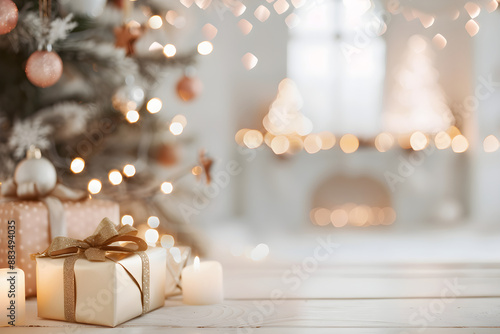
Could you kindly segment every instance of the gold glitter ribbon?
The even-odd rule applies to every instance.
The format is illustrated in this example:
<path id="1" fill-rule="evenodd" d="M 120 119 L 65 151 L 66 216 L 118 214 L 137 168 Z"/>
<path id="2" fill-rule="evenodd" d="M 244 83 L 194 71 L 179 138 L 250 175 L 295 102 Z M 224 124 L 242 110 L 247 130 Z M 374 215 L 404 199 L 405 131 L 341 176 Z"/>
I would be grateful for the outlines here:
<path id="1" fill-rule="evenodd" d="M 138 287 L 141 292 L 142 300 L 142 312 L 143 314 L 149 311 L 150 290 L 150 268 L 148 255 L 144 252 L 148 247 L 146 242 L 142 239 L 136 236 L 137 230 L 130 225 L 115 226 L 108 218 L 104 218 L 99 225 L 93 235 L 89 236 L 84 241 L 65 237 L 56 237 L 48 248 L 42 253 L 35 254 L 34 257 L 47 257 L 56 258 L 65 257 L 63 269 L 64 295 L 64 311 L 66 320 L 72 322 L 76 322 L 75 316 L 76 300 L 76 292 L 74 267 L 77 259 L 85 259 L 92 261 L 103 262 L 107 259 L 120 264 Z M 142 287 L 128 270 L 120 263 L 107 255 L 108 252 L 127 254 L 136 254 L 140 256 L 142 264 Z M 118 246 L 114 244 L 118 242 L 128 242 L 127 246 Z"/>

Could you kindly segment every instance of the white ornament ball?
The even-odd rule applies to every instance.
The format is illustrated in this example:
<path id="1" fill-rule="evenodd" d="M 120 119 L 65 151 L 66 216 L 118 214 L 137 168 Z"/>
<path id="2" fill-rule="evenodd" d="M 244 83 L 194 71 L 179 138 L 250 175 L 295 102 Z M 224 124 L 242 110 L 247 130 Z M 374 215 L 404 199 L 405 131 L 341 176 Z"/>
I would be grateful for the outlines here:
<path id="1" fill-rule="evenodd" d="M 44 196 L 51 192 L 55 188 L 57 181 L 57 174 L 54 165 L 48 160 L 42 157 L 38 159 L 34 158 L 28 158 L 22 161 L 17 165 L 14 176 L 14 180 L 18 187 L 18 197 L 26 197 L 26 187 L 30 187 L 34 185 L 36 192 L 39 196 Z"/>

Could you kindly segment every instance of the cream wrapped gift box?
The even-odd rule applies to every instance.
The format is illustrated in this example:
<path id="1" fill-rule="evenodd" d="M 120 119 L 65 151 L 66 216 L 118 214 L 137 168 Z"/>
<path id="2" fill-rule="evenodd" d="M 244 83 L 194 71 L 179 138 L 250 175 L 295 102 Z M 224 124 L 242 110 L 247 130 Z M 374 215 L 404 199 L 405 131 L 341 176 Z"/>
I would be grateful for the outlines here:
<path id="1" fill-rule="evenodd" d="M 143 252 L 123 253 L 110 253 L 110 249 L 124 247 L 114 246 L 116 241 L 120 240 L 120 236 L 126 235 L 121 241 L 130 241 L 131 234 L 121 234 L 119 229 L 118 236 L 108 233 L 102 233 L 103 223 L 110 224 L 105 218 L 94 235 L 82 241 L 76 240 L 65 249 L 76 248 L 81 248 L 77 255 L 70 255 L 66 253 L 61 257 L 57 257 L 58 251 L 51 252 L 51 248 L 37 257 L 37 291 L 38 315 L 43 318 L 72 321 L 113 327 L 164 305 L 164 297 L 166 273 L 166 250 L 162 248 L 149 248 Z M 104 261 L 85 259 L 82 254 L 91 258 L 97 253 L 107 249 Z M 104 241 L 94 241 L 103 235 L 107 235 Z M 51 246 L 60 238 L 56 238 Z M 134 229 L 126 226 L 124 228 Z"/>

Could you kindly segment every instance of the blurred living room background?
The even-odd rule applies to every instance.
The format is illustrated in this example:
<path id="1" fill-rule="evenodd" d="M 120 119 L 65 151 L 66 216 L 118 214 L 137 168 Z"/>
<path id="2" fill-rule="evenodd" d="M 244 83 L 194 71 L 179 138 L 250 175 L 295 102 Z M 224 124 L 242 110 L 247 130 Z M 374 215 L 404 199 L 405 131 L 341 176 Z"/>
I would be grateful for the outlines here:
<path id="1" fill-rule="evenodd" d="M 200 75 L 206 81 L 216 78 L 197 102 L 197 117 L 206 117 L 206 122 L 196 122 L 190 130 L 200 134 L 217 160 L 217 169 L 226 169 L 229 160 L 235 159 L 242 169 L 213 200 L 209 208 L 200 215 L 200 222 L 219 244 L 227 244 L 237 258 L 262 254 L 255 247 L 261 243 L 269 247 L 270 258 L 280 255 L 291 260 L 313 249 L 316 236 L 329 235 L 341 245 L 335 255 L 335 263 L 481 262 L 498 261 L 498 192 L 500 187 L 498 174 L 498 64 L 496 48 L 490 44 L 498 25 L 496 2 L 434 1 L 315 1 L 279 14 L 282 1 L 262 5 L 270 10 L 269 18 L 263 22 L 258 21 L 260 4 L 250 4 L 241 18 L 215 12 L 211 21 L 218 29 L 213 54 L 201 60 Z M 240 28 L 246 32 L 242 18 L 252 23 L 252 30 L 243 38 Z M 218 133 L 206 130 L 209 123 Z"/>

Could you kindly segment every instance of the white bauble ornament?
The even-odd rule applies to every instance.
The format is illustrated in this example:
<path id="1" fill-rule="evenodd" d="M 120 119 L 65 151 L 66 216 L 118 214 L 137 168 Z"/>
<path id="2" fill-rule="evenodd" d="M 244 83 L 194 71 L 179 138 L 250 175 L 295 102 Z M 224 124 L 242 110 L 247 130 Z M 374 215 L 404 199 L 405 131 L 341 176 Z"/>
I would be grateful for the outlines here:
<path id="1" fill-rule="evenodd" d="M 41 196 L 45 196 L 55 188 L 57 181 L 57 174 L 54 165 L 48 160 L 42 157 L 41 158 L 40 150 L 36 149 L 28 151 L 27 158 L 23 160 L 17 165 L 14 176 L 14 180 L 17 185 L 17 194 L 19 198 L 25 198 Z"/>

